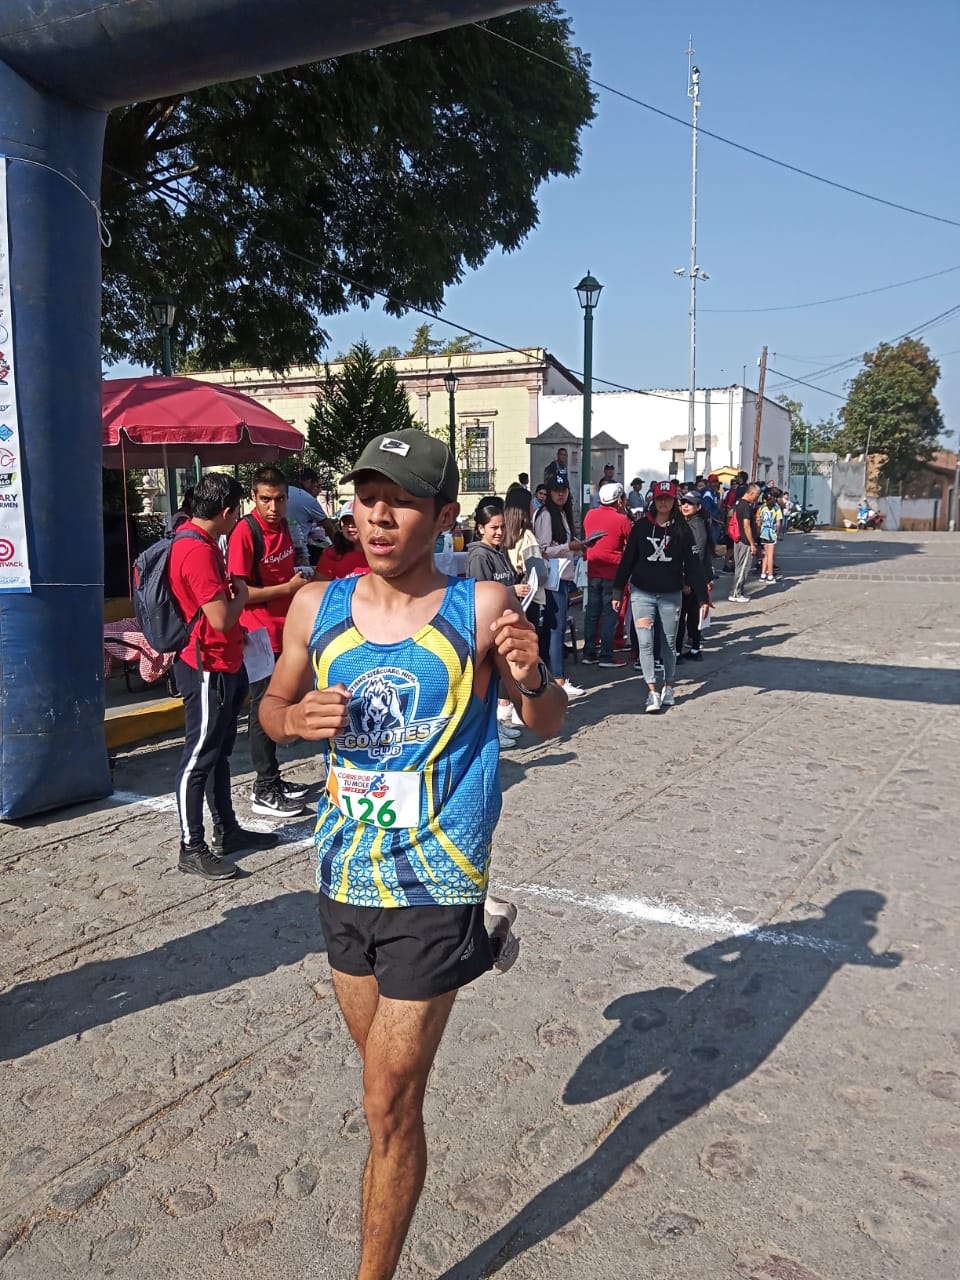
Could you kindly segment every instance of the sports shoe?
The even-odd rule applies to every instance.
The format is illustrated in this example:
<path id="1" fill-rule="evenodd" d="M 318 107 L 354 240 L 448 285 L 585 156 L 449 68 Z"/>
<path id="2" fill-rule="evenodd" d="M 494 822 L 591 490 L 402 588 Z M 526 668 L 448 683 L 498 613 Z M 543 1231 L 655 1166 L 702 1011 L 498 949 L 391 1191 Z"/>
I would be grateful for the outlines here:
<path id="1" fill-rule="evenodd" d="M 635 670 L 640 671 L 643 669 L 642 662 L 638 659 L 633 662 L 633 666 Z"/>
<path id="2" fill-rule="evenodd" d="M 511 931 L 517 917 L 517 907 L 510 902 L 493 899 L 488 893 L 484 906 L 484 925 L 489 938 L 494 959 L 494 968 L 500 973 L 506 972 L 515 962 L 519 954 L 520 944 L 519 940 Z"/>
<path id="3" fill-rule="evenodd" d="M 618 669 L 626 667 L 628 664 L 624 659 L 612 657 L 610 658 L 601 658 L 598 663 L 598 666 L 603 669 Z"/>
<path id="4" fill-rule="evenodd" d="M 217 855 L 224 855 L 242 852 L 262 851 L 276 847 L 280 841 L 277 834 L 248 830 L 239 825 L 225 832 L 222 828 L 214 827 L 212 843 L 213 852 Z"/>
<path id="5" fill-rule="evenodd" d="M 703 661 L 703 655 L 701 650 L 698 649 L 694 650 L 690 650 L 686 656 L 690 660 L 699 662 Z"/>
<path id="6" fill-rule="evenodd" d="M 769 584 L 776 584 L 777 580 L 773 575 L 769 575 L 767 579 Z"/>
<path id="7" fill-rule="evenodd" d="M 504 749 L 509 748 L 516 744 L 520 734 L 506 731 L 506 725 L 498 724 L 498 736 L 500 747 Z"/>
<path id="8" fill-rule="evenodd" d="M 741 593 L 741 594 L 728 596 L 729 602 L 742 603 L 749 602 L 750 598 L 746 595 Z"/>
<path id="9" fill-rule="evenodd" d="M 585 690 L 569 681 L 566 681 L 562 688 L 570 702 L 585 695 Z"/>
<path id="10" fill-rule="evenodd" d="M 268 816 L 286 818 L 297 816 L 304 812 L 305 806 L 298 800 L 289 799 L 283 792 L 279 783 L 275 783 L 255 790 L 251 808 L 254 813 L 263 814 Z"/>
<path id="11" fill-rule="evenodd" d="M 287 799 L 292 801 L 304 799 L 308 793 L 309 787 L 304 785 L 281 780 L 280 786 L 283 793 Z"/>
<path id="12" fill-rule="evenodd" d="M 520 726 L 516 727 L 511 723 L 498 720 L 498 731 L 508 738 L 515 739 L 520 736 Z"/>
<path id="13" fill-rule="evenodd" d="M 661 710 L 675 705 L 674 691 L 672 685 L 665 685 L 660 695 L 660 706 Z"/>
<path id="14" fill-rule="evenodd" d="M 594 654 L 583 654 L 580 659 L 582 664 L 587 665 L 598 665 L 598 657 Z M 603 665 L 602 661 L 599 665 Z"/>
<path id="15" fill-rule="evenodd" d="M 658 693 L 654 690 L 649 690 L 645 708 L 645 713 L 659 713 L 661 706 L 661 702 Z"/>
<path id="16" fill-rule="evenodd" d="M 193 846 L 181 845 L 178 868 L 182 872 L 197 875 L 208 881 L 221 881 L 233 878 L 237 875 L 237 868 L 225 863 L 211 851 L 205 843 Z"/>
<path id="17" fill-rule="evenodd" d="M 655 660 L 654 667 L 655 673 L 660 674 L 664 673 L 664 666 L 663 662 L 659 660 Z"/>
<path id="18" fill-rule="evenodd" d="M 685 660 L 687 655 L 685 655 L 682 651 L 678 651 L 675 656 L 675 662 L 679 663 Z"/>

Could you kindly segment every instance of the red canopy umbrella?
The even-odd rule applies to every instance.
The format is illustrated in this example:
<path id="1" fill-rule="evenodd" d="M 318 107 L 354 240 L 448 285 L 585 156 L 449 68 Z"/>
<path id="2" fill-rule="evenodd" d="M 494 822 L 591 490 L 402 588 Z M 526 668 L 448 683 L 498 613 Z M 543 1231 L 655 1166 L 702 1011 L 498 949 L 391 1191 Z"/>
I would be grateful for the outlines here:
<path id="1" fill-rule="evenodd" d="M 302 451 L 305 442 L 302 434 L 270 410 L 232 388 L 184 377 L 147 376 L 104 380 L 102 431 L 104 468 L 169 467 L 191 467 L 195 456 L 206 466 L 247 462 L 264 462 Z"/>

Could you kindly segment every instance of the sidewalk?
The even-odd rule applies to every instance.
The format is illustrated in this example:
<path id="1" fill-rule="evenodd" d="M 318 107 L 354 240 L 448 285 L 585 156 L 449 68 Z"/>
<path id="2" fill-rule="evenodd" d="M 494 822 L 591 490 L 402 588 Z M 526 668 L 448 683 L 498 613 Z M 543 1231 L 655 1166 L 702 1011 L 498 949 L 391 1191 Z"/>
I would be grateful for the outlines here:
<path id="1" fill-rule="evenodd" d="M 576 667 L 589 695 L 571 706 L 561 738 L 537 745 L 528 733 L 502 760 L 504 812 L 495 847 L 493 890 L 520 905 L 521 960 L 508 975 L 484 978 L 458 998 L 427 1097 L 430 1173 L 399 1273 L 402 1278 L 644 1280 L 953 1280 L 960 1237 L 960 1020 L 957 1016 L 960 792 L 960 536 L 818 533 L 786 540 L 783 580 L 739 606 L 720 600 L 704 663 L 680 667 L 676 709 L 644 718 L 639 674 Z M 177 872 L 172 786 L 181 740 L 175 735 L 118 752 L 114 799 L 0 829 L 0 1058 L 0 1271 L 14 1280 L 269 1277 L 350 1279 L 355 1273 L 364 1131 L 358 1062 L 336 1009 L 313 904 L 309 817 L 284 829 L 285 845 L 241 860 L 245 877 L 213 889 Z M 286 775 L 319 784 L 314 750 L 283 748 Z M 235 756 L 238 810 L 249 818 L 250 763 L 243 734 Z"/>

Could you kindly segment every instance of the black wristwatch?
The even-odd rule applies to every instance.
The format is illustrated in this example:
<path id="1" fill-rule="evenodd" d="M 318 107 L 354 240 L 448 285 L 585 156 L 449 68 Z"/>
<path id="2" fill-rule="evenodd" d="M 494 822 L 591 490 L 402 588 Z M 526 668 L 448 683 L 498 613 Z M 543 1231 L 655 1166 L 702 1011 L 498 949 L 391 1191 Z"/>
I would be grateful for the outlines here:
<path id="1" fill-rule="evenodd" d="M 541 659 L 538 663 L 538 670 L 541 682 L 539 686 L 533 690 L 526 688 L 523 684 L 518 681 L 517 685 L 522 695 L 531 699 L 540 697 L 543 694 L 550 683 L 550 677 L 546 665 Z"/>

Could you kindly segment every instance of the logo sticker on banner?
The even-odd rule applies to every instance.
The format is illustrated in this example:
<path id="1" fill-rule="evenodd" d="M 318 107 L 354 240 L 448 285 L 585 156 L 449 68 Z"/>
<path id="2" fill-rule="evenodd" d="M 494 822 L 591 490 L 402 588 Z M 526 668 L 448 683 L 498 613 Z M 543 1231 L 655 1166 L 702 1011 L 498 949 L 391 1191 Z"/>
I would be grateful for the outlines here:
<path id="1" fill-rule="evenodd" d="M 10 251 L 7 206 L 7 158 L 0 155 L 0 387 L 5 388 L 2 394 L 0 433 L 2 468 L 0 472 L 0 489 L 10 491 L 23 472 L 16 393 L 15 336 L 10 300 L 11 292 L 9 261 Z M 31 582 L 27 551 L 26 518 L 20 489 L 19 498 L 7 492 L 0 504 L 0 592 L 31 592 Z"/>

